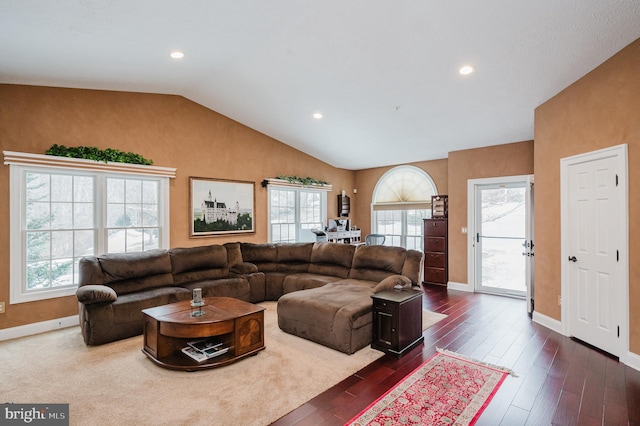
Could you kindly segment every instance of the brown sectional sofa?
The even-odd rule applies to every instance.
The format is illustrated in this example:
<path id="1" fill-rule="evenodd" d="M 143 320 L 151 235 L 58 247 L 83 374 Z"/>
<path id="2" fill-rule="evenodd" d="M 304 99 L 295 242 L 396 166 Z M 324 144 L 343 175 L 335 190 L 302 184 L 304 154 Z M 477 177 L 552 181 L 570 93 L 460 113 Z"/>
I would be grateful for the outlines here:
<path id="1" fill-rule="evenodd" d="M 405 276 L 404 281 L 417 285 L 420 281 L 422 253 L 397 247 L 375 246 L 356 246 L 332 243 L 259 244 L 245 243 L 227 243 L 227 244 L 86 257 L 80 260 L 80 282 L 77 294 L 82 334 L 87 345 L 96 345 L 141 334 L 143 321 L 141 309 L 190 299 L 192 288 L 202 288 L 203 296 L 222 296 L 233 297 L 253 303 L 269 300 L 278 300 L 279 326 L 285 331 L 317 342 L 347 353 L 352 353 L 371 342 L 371 296 L 378 284 L 388 278 Z"/>

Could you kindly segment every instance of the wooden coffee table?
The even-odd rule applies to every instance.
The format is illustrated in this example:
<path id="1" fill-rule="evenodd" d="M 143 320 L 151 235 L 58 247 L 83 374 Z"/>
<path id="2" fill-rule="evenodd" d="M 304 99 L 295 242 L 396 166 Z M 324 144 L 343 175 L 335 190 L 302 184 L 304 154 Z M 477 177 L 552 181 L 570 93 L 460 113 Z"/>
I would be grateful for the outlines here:
<path id="1" fill-rule="evenodd" d="M 190 300 L 142 310 L 144 317 L 144 346 L 142 350 L 155 364 L 168 369 L 192 371 L 217 367 L 231 363 L 264 349 L 264 308 L 241 300 L 225 297 L 210 297 L 204 299 L 204 305 L 200 308 L 192 308 Z M 229 350 L 224 354 L 199 362 L 191 358 L 181 351 L 191 342 L 202 339 L 214 342 Z M 202 310 L 201 316 L 192 316 L 192 311 Z"/>

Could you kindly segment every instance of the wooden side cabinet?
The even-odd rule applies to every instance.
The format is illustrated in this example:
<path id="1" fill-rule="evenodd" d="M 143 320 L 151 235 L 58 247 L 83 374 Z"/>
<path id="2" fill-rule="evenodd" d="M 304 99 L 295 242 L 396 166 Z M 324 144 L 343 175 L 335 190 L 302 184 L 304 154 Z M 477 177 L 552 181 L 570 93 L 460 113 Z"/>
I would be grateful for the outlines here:
<path id="1" fill-rule="evenodd" d="M 372 296 L 373 306 L 372 348 L 400 357 L 423 341 L 422 328 L 422 291 L 410 289 L 403 290 L 390 290 L 379 292 Z"/>
<path id="2" fill-rule="evenodd" d="M 448 282 L 448 223 L 446 218 L 439 218 L 435 219 L 424 219 L 424 250 L 425 254 L 424 269 L 424 283 L 446 286 Z"/>

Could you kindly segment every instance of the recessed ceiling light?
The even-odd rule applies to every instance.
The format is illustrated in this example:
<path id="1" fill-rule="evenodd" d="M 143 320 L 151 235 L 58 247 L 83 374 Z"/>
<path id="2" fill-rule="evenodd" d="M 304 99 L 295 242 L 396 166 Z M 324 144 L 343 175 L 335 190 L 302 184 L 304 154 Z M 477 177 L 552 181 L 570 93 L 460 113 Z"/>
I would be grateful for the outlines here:
<path id="1" fill-rule="evenodd" d="M 184 57 L 184 53 L 180 51 L 174 51 L 170 53 L 171 58 L 176 59 L 181 59 Z"/>
<path id="2" fill-rule="evenodd" d="M 313 114 L 313 118 L 318 119 L 320 119 L 324 116 L 321 113 L 317 112 Z"/>
<path id="3" fill-rule="evenodd" d="M 471 74 L 474 70 L 472 66 L 469 66 L 467 65 L 460 68 L 459 73 L 462 75 L 466 75 Z"/>

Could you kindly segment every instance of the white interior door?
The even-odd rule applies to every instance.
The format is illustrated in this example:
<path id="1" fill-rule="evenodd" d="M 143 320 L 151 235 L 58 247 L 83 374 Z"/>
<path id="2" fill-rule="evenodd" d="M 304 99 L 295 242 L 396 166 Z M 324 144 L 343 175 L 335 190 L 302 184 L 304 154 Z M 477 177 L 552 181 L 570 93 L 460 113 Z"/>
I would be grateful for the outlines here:
<path id="1" fill-rule="evenodd" d="M 473 233 L 473 282 L 476 291 L 493 293 L 526 298 L 528 311 L 532 311 L 533 289 L 533 176 L 515 176 L 489 179 L 470 180 L 469 190 L 474 192 Z"/>
<path id="2" fill-rule="evenodd" d="M 566 171 L 568 228 L 564 263 L 567 271 L 568 293 L 562 296 L 567 305 L 570 335 L 584 341 L 616 356 L 620 355 L 619 327 L 622 323 L 620 312 L 626 302 L 623 278 L 620 267 L 621 228 L 623 220 L 619 219 L 622 193 L 619 184 L 622 173 L 617 156 L 608 154 L 600 157 L 589 158 L 569 164 Z"/>

